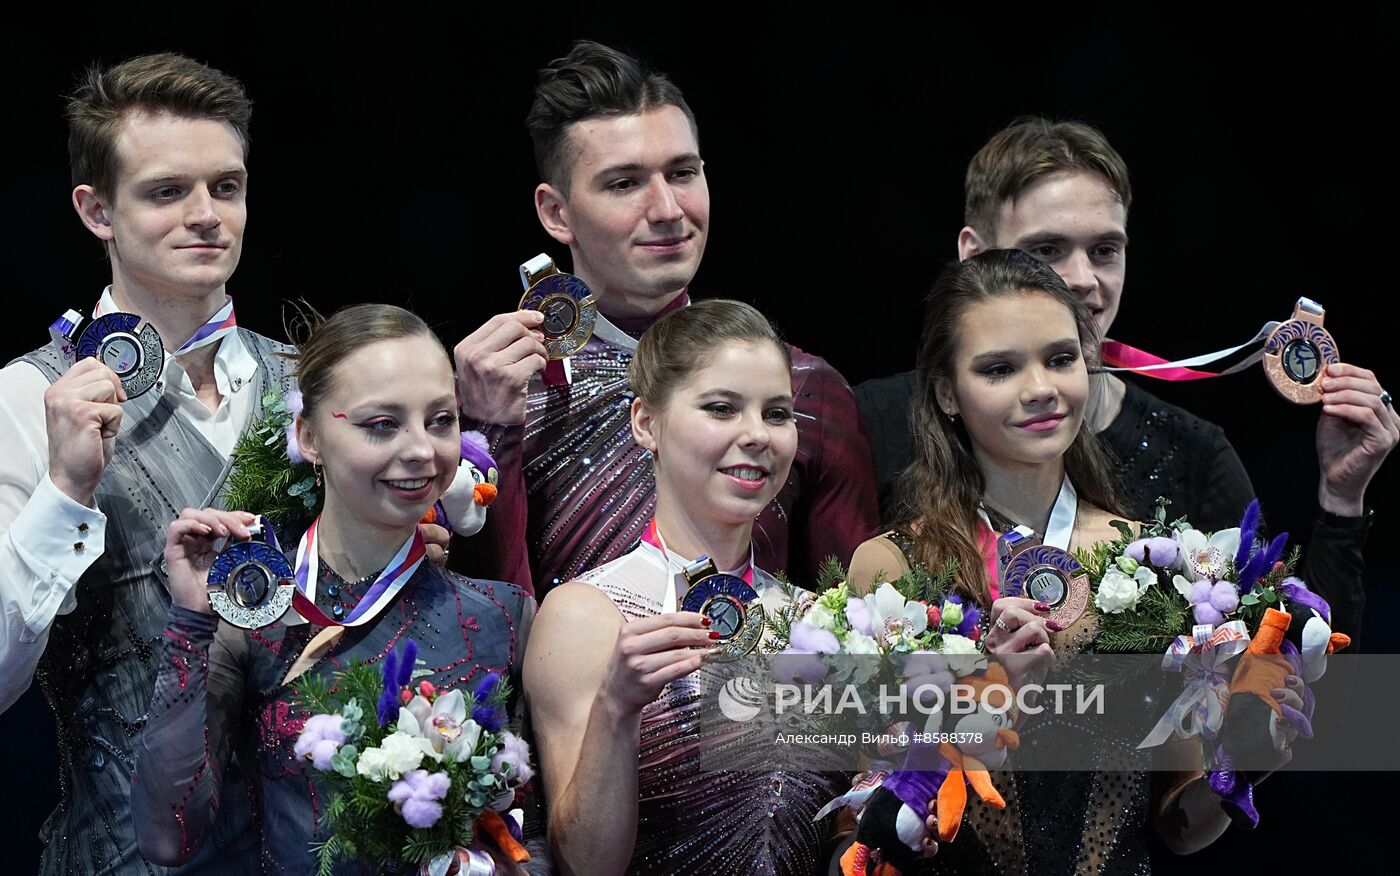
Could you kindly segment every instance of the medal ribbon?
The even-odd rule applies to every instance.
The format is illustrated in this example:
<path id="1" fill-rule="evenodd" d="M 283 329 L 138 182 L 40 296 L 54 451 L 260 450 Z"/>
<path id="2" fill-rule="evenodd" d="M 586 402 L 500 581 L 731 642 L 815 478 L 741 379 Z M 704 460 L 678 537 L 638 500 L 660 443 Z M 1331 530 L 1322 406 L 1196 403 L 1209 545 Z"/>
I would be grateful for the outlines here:
<path id="1" fill-rule="evenodd" d="M 1094 371 L 1102 373 L 1129 372 L 1173 382 L 1209 379 L 1240 372 L 1259 362 L 1263 356 L 1263 346 L 1242 361 L 1221 371 L 1196 370 L 1196 366 L 1205 366 L 1226 358 L 1254 344 L 1261 344 L 1281 324 L 1275 320 L 1264 325 L 1254 337 L 1244 343 L 1219 351 L 1173 361 L 1168 360 L 1118 341 L 1106 340 L 1101 344 L 1101 355 L 1105 366 Z"/>
<path id="2" fill-rule="evenodd" d="M 660 550 L 669 570 L 672 563 L 670 553 L 659 531 L 654 517 L 648 524 L 641 537 L 642 542 Z M 741 578 L 747 585 L 754 586 L 754 550 L 751 542 L 749 559 L 746 565 L 731 572 L 724 572 Z M 678 599 L 673 575 L 668 587 L 662 613 L 671 613 L 678 609 Z M 707 559 L 701 556 L 698 560 Z"/>
<path id="3" fill-rule="evenodd" d="M 307 621 L 323 627 L 338 626 L 352 627 L 361 625 L 374 619 L 408 581 L 426 556 L 426 548 L 418 527 L 391 560 L 356 606 L 343 621 L 332 619 L 315 604 L 316 586 L 319 567 L 317 540 L 318 517 L 303 536 L 298 547 L 295 574 L 297 591 L 294 595 L 293 608 Z"/>
<path id="4" fill-rule="evenodd" d="M 232 297 L 226 295 L 226 303 L 215 314 L 195 332 L 193 336 L 170 355 L 177 356 L 215 343 L 237 328 Z"/>
<path id="5" fill-rule="evenodd" d="M 226 295 L 226 303 L 183 344 L 170 354 L 176 356 L 214 343 L 237 328 L 232 297 Z M 93 310 L 93 319 L 98 318 L 109 311 L 103 304 L 110 301 L 110 286 Z"/>

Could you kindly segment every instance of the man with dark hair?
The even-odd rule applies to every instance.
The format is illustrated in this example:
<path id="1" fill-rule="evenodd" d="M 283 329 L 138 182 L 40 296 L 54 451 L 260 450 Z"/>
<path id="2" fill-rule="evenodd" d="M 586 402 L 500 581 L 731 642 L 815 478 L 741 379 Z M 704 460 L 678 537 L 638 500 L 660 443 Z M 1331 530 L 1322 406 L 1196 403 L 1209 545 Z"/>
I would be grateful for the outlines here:
<path id="1" fill-rule="evenodd" d="M 483 533 L 469 542 L 478 574 L 515 581 L 533 581 L 538 593 L 624 554 L 637 542 L 655 510 L 652 462 L 632 438 L 628 411 L 633 397 L 624 374 L 641 333 L 661 315 L 689 303 L 688 286 L 699 267 L 709 228 L 709 196 L 695 119 L 676 85 L 624 54 L 596 43 L 581 42 L 541 72 L 528 121 L 542 180 L 535 189 L 536 214 L 551 237 L 570 248 L 574 272 L 589 285 L 600 311 L 591 342 L 571 359 L 568 371 L 546 361 L 539 313 L 526 311 L 497 315 L 455 348 L 463 412 L 487 428 L 503 473 L 502 489 Z M 755 563 L 811 587 L 819 562 L 830 553 L 846 559 L 863 538 L 875 533 L 876 511 L 866 442 L 848 385 L 824 360 L 792 347 L 794 392 L 800 447 L 788 481 L 754 526 Z"/>
<path id="2" fill-rule="evenodd" d="M 958 235 L 958 255 L 964 259 L 994 246 L 1020 249 L 1051 265 L 1090 308 L 1101 336 L 1105 338 L 1118 311 L 1126 270 L 1127 218 L 1131 194 L 1126 164 L 1100 131 L 1086 124 L 1024 116 L 993 136 L 970 161 L 965 182 L 965 226 Z M 1247 474 L 1221 429 L 1115 375 L 1098 375 L 1087 420 L 1119 459 L 1127 509 L 1136 519 L 1149 519 L 1158 495 L 1172 499 L 1171 514 L 1188 516 L 1193 524 L 1209 531 L 1238 525 L 1240 513 L 1255 495 Z M 1318 584 L 1328 581 L 1360 581 L 1361 551 L 1368 525 L 1363 496 L 1372 477 L 1400 438 L 1400 421 L 1372 373 L 1348 364 L 1329 365 L 1317 435 L 1320 512 L 1305 559 L 1304 578 Z M 912 458 L 907 409 L 914 384 L 912 372 L 864 383 L 856 392 L 873 446 L 883 508 L 893 507 L 895 479 Z M 1359 638 L 1364 592 L 1323 592 L 1333 603 L 1335 628 Z"/>
<path id="3" fill-rule="evenodd" d="M 93 315 L 136 314 L 154 328 L 169 352 L 149 392 L 129 394 L 107 362 L 92 357 L 71 362 L 57 339 L 0 369 L 0 417 L 10 424 L 0 437 L 0 708 L 8 708 L 36 675 L 56 717 L 63 801 L 44 828 L 43 873 L 165 873 L 139 857 L 130 816 L 131 744 L 145 721 L 170 598 L 159 568 L 167 524 L 186 507 L 204 507 L 217 497 L 238 434 L 259 411 L 264 390 L 285 380 L 287 347 L 237 327 L 225 284 L 239 262 L 246 209 L 249 102 L 236 79 L 183 56 L 160 53 L 89 71 L 68 104 L 74 207 L 85 227 L 105 246 L 113 276 Z M 227 872 L 246 873 L 256 868 L 245 829 L 212 838 L 202 859 Z M 247 812 L 226 783 L 225 813 Z"/>

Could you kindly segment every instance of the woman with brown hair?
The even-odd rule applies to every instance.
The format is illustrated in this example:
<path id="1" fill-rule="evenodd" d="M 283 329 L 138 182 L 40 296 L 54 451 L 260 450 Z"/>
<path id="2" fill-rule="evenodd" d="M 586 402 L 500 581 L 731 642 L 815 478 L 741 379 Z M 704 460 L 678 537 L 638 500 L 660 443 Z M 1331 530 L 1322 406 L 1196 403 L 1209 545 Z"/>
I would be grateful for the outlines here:
<path id="1" fill-rule="evenodd" d="M 957 559 L 956 589 L 983 609 L 985 649 L 1004 661 L 1014 685 L 1041 680 L 1055 656 L 1089 648 L 1096 626 L 1090 613 L 1065 627 L 1047 617 L 1048 604 L 997 592 L 997 536 L 1020 525 L 1043 535 L 1043 542 L 1068 551 L 1118 537 L 1109 521 L 1119 515 L 1110 461 L 1083 423 L 1089 395 L 1088 367 L 1096 360 L 1098 339 L 1086 308 L 1051 269 L 1018 250 L 990 250 L 945 269 L 928 297 L 913 413 L 917 457 L 903 475 L 901 501 L 893 530 L 862 545 L 851 560 L 850 582 L 864 592 L 917 564 L 936 570 Z M 1184 854 L 1210 844 L 1231 822 L 1203 778 L 1198 741 L 1162 747 L 1155 756 L 1134 751 L 1137 739 L 1124 735 L 1081 740 L 1098 768 L 1076 772 L 1018 772 L 998 781 L 1008 804 L 1003 810 L 975 801 L 968 806 L 968 828 L 941 849 L 934 866 L 960 872 L 1136 872 L 1148 864 L 1147 826 L 1150 819 L 1170 849 Z"/>

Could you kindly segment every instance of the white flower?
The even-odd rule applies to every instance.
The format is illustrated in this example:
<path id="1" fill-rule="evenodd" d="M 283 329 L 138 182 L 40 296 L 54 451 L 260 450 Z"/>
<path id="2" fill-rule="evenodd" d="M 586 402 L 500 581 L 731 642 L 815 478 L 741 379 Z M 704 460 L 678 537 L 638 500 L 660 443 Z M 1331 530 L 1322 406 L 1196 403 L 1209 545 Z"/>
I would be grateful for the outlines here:
<path id="1" fill-rule="evenodd" d="M 872 594 L 864 597 L 871 625 L 871 634 L 892 645 L 902 635 L 917 636 L 928 630 L 927 607 L 918 601 L 908 600 L 890 583 L 884 583 Z"/>
<path id="2" fill-rule="evenodd" d="M 847 635 L 842 643 L 842 652 L 846 654 L 859 655 L 877 655 L 881 652 L 876 641 L 871 637 L 852 631 Z"/>
<path id="3" fill-rule="evenodd" d="M 429 744 L 428 752 L 436 761 L 445 756 L 459 762 L 473 756 L 481 734 L 481 727 L 474 721 L 466 718 L 465 698 L 458 689 L 436 697 L 431 705 L 423 696 L 415 696 L 406 706 L 401 707 L 397 730 L 409 736 L 422 738 Z"/>
<path id="4" fill-rule="evenodd" d="M 426 739 L 399 731 L 385 737 L 378 748 L 373 747 L 365 749 L 360 755 L 357 762 L 357 773 L 373 780 L 398 779 L 406 773 L 418 768 L 425 755 L 439 759 Z"/>
<path id="5" fill-rule="evenodd" d="M 404 733 L 396 732 L 386 737 L 381 744 L 387 759 L 390 777 L 397 778 L 419 767 L 425 754 L 437 758 L 427 741 L 420 737 L 414 737 Z"/>
<path id="6" fill-rule="evenodd" d="M 358 758 L 356 767 L 358 774 L 376 781 L 382 781 L 387 775 L 387 757 L 383 749 L 370 747 L 361 752 Z"/>
<path id="7" fill-rule="evenodd" d="M 1096 607 L 1107 613 L 1120 613 L 1125 610 L 1134 608 L 1142 595 L 1156 580 L 1156 575 L 1149 567 L 1141 566 L 1131 576 L 1116 568 L 1108 568 L 1101 581 L 1095 599 Z"/>
<path id="8" fill-rule="evenodd" d="M 1187 578 L 1193 581 L 1206 580 L 1219 581 L 1224 574 L 1226 563 L 1234 558 L 1238 551 L 1241 539 L 1240 529 L 1237 527 L 1218 531 L 1207 538 L 1200 530 L 1189 529 L 1178 532 L 1177 537 L 1182 549 L 1183 566 Z"/>
<path id="9" fill-rule="evenodd" d="M 815 628 L 835 633 L 836 629 L 836 614 L 830 609 L 819 602 L 814 604 L 802 618 L 807 624 Z"/>
<path id="10" fill-rule="evenodd" d="M 942 638 L 940 652 L 947 660 L 948 666 L 955 676 L 962 677 L 986 666 L 986 657 L 972 639 L 956 634 L 944 634 Z"/>

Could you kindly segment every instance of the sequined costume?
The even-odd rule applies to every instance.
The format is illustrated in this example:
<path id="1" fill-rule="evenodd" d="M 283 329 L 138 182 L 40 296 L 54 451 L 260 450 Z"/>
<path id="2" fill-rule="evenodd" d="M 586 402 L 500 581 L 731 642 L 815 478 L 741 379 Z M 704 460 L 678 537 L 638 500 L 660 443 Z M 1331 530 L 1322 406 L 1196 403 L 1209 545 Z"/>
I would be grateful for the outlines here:
<path id="1" fill-rule="evenodd" d="M 113 456 L 99 483 L 95 501 L 108 519 L 104 554 L 79 578 L 74 611 L 57 617 L 35 675 L 56 717 L 62 800 L 44 827 L 45 848 L 41 872 L 51 874 L 155 874 L 168 872 L 143 860 L 137 849 L 129 802 L 135 741 L 144 728 L 170 600 L 167 585 L 156 568 L 165 543 L 166 526 L 184 507 L 215 505 L 230 463 L 172 405 L 168 394 L 153 392 L 123 403 L 123 417 Z M 246 873 L 253 851 L 246 841 L 246 803 L 232 799 L 199 870 Z M 258 417 L 266 385 L 285 380 L 288 348 L 240 328 L 238 335 L 259 364 L 251 390 L 256 399 L 253 417 Z M 23 357 L 54 382 L 67 366 L 52 344 Z"/>
<path id="2" fill-rule="evenodd" d="M 1186 515 L 1195 527 L 1209 531 L 1238 526 L 1241 513 L 1255 495 L 1248 475 L 1221 428 L 1162 400 L 1126 379 L 1126 391 L 1119 414 L 1099 436 L 1119 462 L 1119 477 L 1125 509 L 1134 520 L 1151 520 L 1158 496 L 1172 498 L 1171 515 Z M 1319 514 L 1304 552 L 1300 576 L 1332 606 L 1334 627 L 1351 635 L 1354 644 L 1359 642 L 1366 598 L 1362 583 L 1363 551 L 1369 524 L 1365 518 L 1336 518 Z M 899 473 L 912 461 L 914 450 L 908 410 L 915 391 L 913 371 L 863 383 L 854 390 L 871 443 L 882 511 L 891 512 L 895 486 Z"/>
<path id="3" fill-rule="evenodd" d="M 218 616 L 171 607 L 149 721 L 137 747 L 138 769 L 131 807 L 145 848 L 158 848 L 162 856 L 187 857 L 197 848 L 228 787 L 223 773 L 232 753 L 244 764 L 264 873 L 301 874 L 316 872 L 310 843 L 326 838 L 315 823 L 325 802 L 317 793 L 310 763 L 296 759 L 292 749 L 306 717 L 290 704 L 290 688 L 281 682 L 319 627 L 303 624 L 246 631 L 219 622 Z M 432 673 L 423 677 L 442 689 L 474 690 L 488 672 L 508 673 L 514 689 L 535 604 L 520 589 L 504 583 L 465 579 L 425 562 L 376 620 L 350 629 L 307 671 L 328 678 L 337 670 L 355 661 L 378 662 L 409 637 L 418 642 L 418 657 Z M 373 579 L 349 585 L 322 563 L 316 602 L 328 613 L 338 601 L 353 606 Z M 338 874 L 373 872 L 368 866 L 347 863 L 336 870 Z"/>
<path id="4" fill-rule="evenodd" d="M 637 840 L 628 872 L 650 876 L 669 874 L 793 874 L 825 872 L 827 862 L 818 858 L 829 827 L 825 822 L 813 823 L 813 816 L 850 778 L 840 773 L 790 770 L 714 772 L 701 766 L 701 751 L 718 758 L 766 749 L 772 734 L 762 722 L 743 725 L 725 721 L 709 736 L 708 723 L 698 720 L 706 697 L 713 699 L 713 680 L 705 668 L 665 687 L 660 697 L 642 710 L 639 756 Z M 668 562 L 660 549 L 643 541 L 633 552 L 580 576 L 606 593 L 626 619 L 633 620 L 661 614 L 666 586 L 685 588 L 679 570 L 686 560 Z M 757 569 L 753 583 L 768 606 L 784 599 L 774 579 Z"/>
<path id="5" fill-rule="evenodd" d="M 628 326 L 629 334 L 600 315 L 593 339 L 571 361 L 573 380 L 569 385 L 550 385 L 538 374 L 530 385 L 525 427 L 484 426 L 501 469 L 501 489 L 482 534 L 465 544 L 473 554 L 463 567 L 473 574 L 515 581 L 532 580 L 540 598 L 553 586 L 619 557 L 634 546 L 655 510 L 655 483 L 648 455 L 632 438 L 630 422 L 631 389 L 625 374 L 645 325 Z M 824 360 L 790 346 L 798 447 L 788 480 L 755 523 L 753 537 L 759 567 L 785 572 L 792 582 L 813 582 L 820 562 L 832 553 L 845 562 L 856 546 L 876 532 L 877 516 L 868 445 L 846 380 Z"/>

